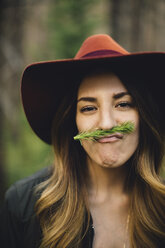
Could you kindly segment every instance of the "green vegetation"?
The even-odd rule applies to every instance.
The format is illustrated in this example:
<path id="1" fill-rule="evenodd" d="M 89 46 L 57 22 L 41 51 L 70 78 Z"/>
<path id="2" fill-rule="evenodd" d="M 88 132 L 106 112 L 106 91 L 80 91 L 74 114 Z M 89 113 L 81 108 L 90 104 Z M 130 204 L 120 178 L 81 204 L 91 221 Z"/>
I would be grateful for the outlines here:
<path id="1" fill-rule="evenodd" d="M 99 21 L 98 18 L 98 13 L 93 12 L 93 6 L 97 7 L 98 0 L 83 0 L 79 1 L 75 0 L 57 0 L 50 10 L 50 14 L 48 19 L 49 39 L 49 45 L 51 48 L 55 58 L 70 58 L 74 57 L 80 46 L 80 45 L 85 38 L 91 34 L 93 34 L 94 27 L 98 26 Z"/>
<path id="2" fill-rule="evenodd" d="M 14 137 L 10 131 L 9 124 L 7 124 L 5 134 L 4 132 L 5 150 L 5 162 L 8 166 L 5 169 L 7 176 L 7 182 L 8 186 L 17 180 L 28 176 L 34 173 L 44 167 L 52 164 L 53 160 L 53 152 L 51 146 L 48 145 L 40 140 L 34 133 L 27 122 L 24 113 L 21 112 L 20 126 L 16 137 Z"/>
<path id="3" fill-rule="evenodd" d="M 129 122 L 125 122 L 120 125 L 114 127 L 108 130 L 91 130 L 83 132 L 80 132 L 78 135 L 74 136 L 74 140 L 83 140 L 81 139 L 90 140 L 96 140 L 103 137 L 117 132 L 125 134 L 133 132 L 134 128 L 134 124 L 132 122 L 128 121 Z"/>

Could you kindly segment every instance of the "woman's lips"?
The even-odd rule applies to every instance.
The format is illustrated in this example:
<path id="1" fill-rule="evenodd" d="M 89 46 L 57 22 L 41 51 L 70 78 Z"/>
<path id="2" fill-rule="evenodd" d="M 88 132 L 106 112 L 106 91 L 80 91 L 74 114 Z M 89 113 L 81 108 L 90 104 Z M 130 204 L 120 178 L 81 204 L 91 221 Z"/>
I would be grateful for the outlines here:
<path id="1" fill-rule="evenodd" d="M 105 136 L 102 138 L 96 140 L 100 143 L 110 143 L 115 142 L 122 139 L 123 138 L 123 134 L 119 133 L 116 133 L 111 135 Z"/>

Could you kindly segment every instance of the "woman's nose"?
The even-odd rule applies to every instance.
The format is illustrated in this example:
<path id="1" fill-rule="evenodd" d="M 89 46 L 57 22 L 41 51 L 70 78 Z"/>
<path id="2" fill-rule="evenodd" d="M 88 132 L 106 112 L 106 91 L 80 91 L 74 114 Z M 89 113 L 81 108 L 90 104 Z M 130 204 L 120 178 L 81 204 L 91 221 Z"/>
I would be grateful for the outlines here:
<path id="1" fill-rule="evenodd" d="M 115 126 L 117 125 L 116 119 L 114 114 L 112 110 L 107 110 L 109 111 L 104 111 L 100 112 L 99 119 L 99 129 L 105 130 L 110 129 Z"/>

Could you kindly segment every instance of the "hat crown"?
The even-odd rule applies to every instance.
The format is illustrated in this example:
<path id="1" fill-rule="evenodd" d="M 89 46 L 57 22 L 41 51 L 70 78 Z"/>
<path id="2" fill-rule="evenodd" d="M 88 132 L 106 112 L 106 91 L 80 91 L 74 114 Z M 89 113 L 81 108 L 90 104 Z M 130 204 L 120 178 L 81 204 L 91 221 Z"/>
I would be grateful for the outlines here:
<path id="1" fill-rule="evenodd" d="M 129 53 L 108 35 L 104 34 L 100 34 L 96 35 L 93 35 L 89 37 L 85 40 L 77 53 L 75 57 L 75 59 L 79 59 L 84 57 L 88 57 L 88 55 L 93 57 L 94 56 L 101 55 L 103 56 L 108 54 L 111 56 L 120 55 L 118 54 L 124 55 L 129 54 Z"/>

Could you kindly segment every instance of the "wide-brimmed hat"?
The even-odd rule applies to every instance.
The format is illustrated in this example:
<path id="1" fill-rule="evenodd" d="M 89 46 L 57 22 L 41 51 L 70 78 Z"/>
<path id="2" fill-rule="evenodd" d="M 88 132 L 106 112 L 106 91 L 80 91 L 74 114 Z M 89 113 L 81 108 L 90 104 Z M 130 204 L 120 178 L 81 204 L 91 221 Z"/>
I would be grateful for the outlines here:
<path id="1" fill-rule="evenodd" d="M 104 34 L 99 34 L 91 36 L 85 40 L 74 58 L 70 59 L 40 62 L 29 65 L 24 71 L 22 78 L 21 91 L 24 110 L 29 123 L 35 133 L 44 141 L 49 144 L 51 144 L 51 129 L 54 115 L 59 105 L 69 88 L 73 87 L 77 80 L 79 78 L 91 69 L 108 66 L 110 71 L 116 70 L 124 72 L 128 75 L 131 74 L 139 78 L 139 84 L 142 77 L 144 86 L 143 87 L 148 89 L 154 93 L 160 107 L 163 111 L 162 114 L 164 117 L 164 107 L 162 108 L 164 94 L 165 76 L 164 77 L 165 69 L 164 70 L 165 62 L 165 52 L 152 52 L 130 53 L 123 48 L 109 36 Z"/>

